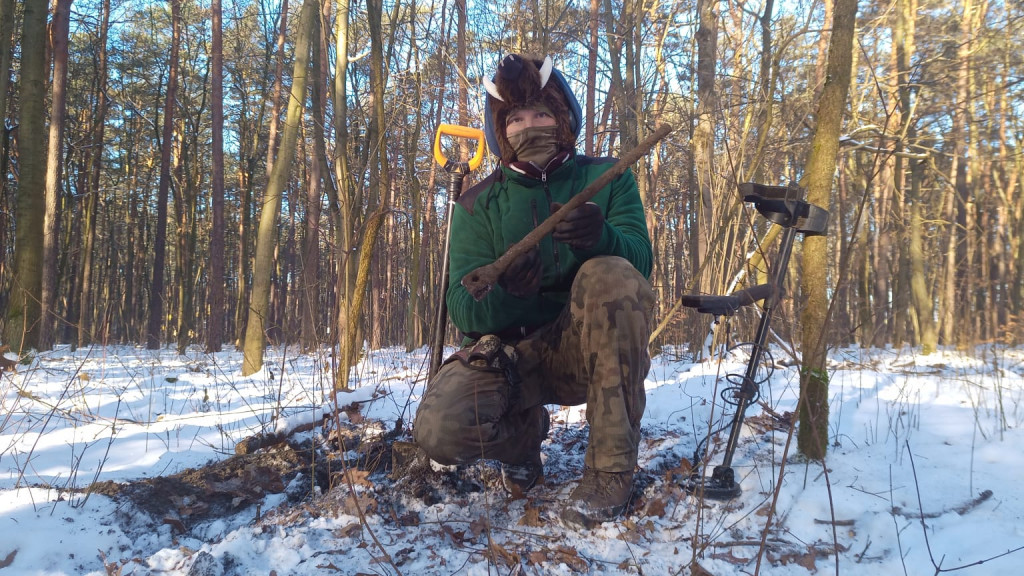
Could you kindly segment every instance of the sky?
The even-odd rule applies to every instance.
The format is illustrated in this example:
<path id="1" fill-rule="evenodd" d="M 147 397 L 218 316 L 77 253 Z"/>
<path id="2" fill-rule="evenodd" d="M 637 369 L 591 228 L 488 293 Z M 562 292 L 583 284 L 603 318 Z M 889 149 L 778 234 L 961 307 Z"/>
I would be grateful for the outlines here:
<path id="1" fill-rule="evenodd" d="M 202 503 L 179 497 L 174 519 L 136 506 L 132 500 L 81 490 L 97 480 L 134 486 L 211 463 L 229 463 L 238 442 L 260 432 L 286 432 L 331 412 L 329 355 L 270 348 L 263 371 L 242 378 L 240 353 L 150 351 L 132 347 L 92 347 L 42 353 L 0 381 L 0 575 L 185 574 L 200 576 L 243 574 L 779 574 L 936 574 L 938 568 L 964 575 L 1017 575 L 1024 556 L 1024 503 L 1017 483 L 1023 471 L 1021 424 L 1024 417 L 1024 349 L 991 347 L 921 356 L 913 350 L 837 350 L 830 355 L 830 445 L 826 465 L 802 460 L 781 416 L 794 410 L 799 377 L 780 351 L 759 403 L 747 413 L 732 466 L 743 492 L 730 502 L 700 501 L 680 488 L 697 442 L 732 418 L 731 407 L 716 401 L 724 374 L 744 371 L 746 359 L 740 350 L 719 361 L 693 362 L 670 348 L 654 358 L 646 383 L 648 399 L 634 500 L 625 517 L 590 530 L 569 529 L 558 521 L 559 506 L 580 478 L 587 432 L 582 407 L 551 406 L 553 431 L 543 446 L 545 481 L 518 501 L 503 494 L 497 464 L 485 461 L 452 471 L 437 466 L 416 479 L 355 471 L 337 476 L 334 489 L 315 488 L 309 476 L 283 477 L 281 486 L 237 497 L 233 509 L 202 515 Z M 369 350 L 354 372 L 354 391 L 340 394 L 341 426 L 370 445 L 401 420 L 410 423 L 425 381 L 426 350 Z M 295 434 L 306 445 L 325 445 L 323 428 Z M 322 451 L 315 464 L 339 472 L 339 453 Z M 726 432 L 712 438 L 710 463 L 720 462 Z M 241 492 L 238 479 L 226 478 L 211 489 Z"/>

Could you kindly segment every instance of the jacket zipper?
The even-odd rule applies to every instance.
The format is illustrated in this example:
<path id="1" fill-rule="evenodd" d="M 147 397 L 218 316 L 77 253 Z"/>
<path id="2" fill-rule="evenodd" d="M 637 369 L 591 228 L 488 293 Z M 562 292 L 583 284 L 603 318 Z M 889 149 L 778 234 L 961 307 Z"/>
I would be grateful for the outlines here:
<path id="1" fill-rule="evenodd" d="M 560 282 L 562 277 L 560 266 L 559 252 L 557 247 L 557 243 L 552 239 L 553 260 L 555 265 L 556 277 Z M 552 197 L 547 180 L 547 174 L 546 170 L 541 172 L 541 179 L 546 199 L 548 203 L 549 211 L 552 203 Z M 535 227 L 537 226 L 536 219 L 536 203 L 534 198 L 533 204 L 534 206 Z"/>

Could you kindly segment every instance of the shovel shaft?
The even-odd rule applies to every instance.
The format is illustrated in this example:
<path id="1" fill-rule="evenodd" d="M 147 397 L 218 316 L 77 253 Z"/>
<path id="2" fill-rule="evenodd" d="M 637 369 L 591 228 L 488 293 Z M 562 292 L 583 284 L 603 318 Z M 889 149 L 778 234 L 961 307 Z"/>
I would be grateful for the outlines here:
<path id="1" fill-rule="evenodd" d="M 664 123 L 635 148 L 626 153 L 610 168 L 541 223 L 518 242 L 510 247 L 504 254 L 492 263 L 478 268 L 463 277 L 461 283 L 477 301 L 482 300 L 498 281 L 500 277 L 514 260 L 537 245 L 547 235 L 573 210 L 592 199 L 597 193 L 649 152 L 655 145 L 672 131 L 673 127 Z"/>
<path id="2" fill-rule="evenodd" d="M 446 218 L 445 244 L 442 259 L 441 281 L 438 292 L 438 302 L 430 351 L 429 377 L 433 377 L 439 370 L 442 360 L 445 333 L 447 326 L 447 307 L 446 300 L 450 262 L 449 258 L 450 226 L 455 203 L 460 197 L 466 175 L 480 165 L 483 158 L 484 134 L 480 129 L 447 124 L 443 124 L 439 126 L 435 139 L 433 152 L 435 159 L 449 175 Z M 456 138 L 473 139 L 477 140 L 477 148 L 472 158 L 466 162 L 456 162 L 446 158 L 441 145 L 441 138 L 444 135 Z"/>

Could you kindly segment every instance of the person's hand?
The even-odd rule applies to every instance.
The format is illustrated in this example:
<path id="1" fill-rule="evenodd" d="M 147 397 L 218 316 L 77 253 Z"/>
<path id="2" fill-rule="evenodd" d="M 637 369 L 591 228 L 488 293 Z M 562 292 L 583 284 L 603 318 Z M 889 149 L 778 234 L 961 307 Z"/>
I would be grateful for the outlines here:
<path id="1" fill-rule="evenodd" d="M 499 278 L 499 285 L 512 295 L 521 298 L 528 298 L 536 294 L 539 290 L 542 277 L 542 263 L 538 247 L 534 247 L 533 249 L 517 257 L 506 269 Z"/>
<path id="2" fill-rule="evenodd" d="M 569 212 L 566 218 L 556 225 L 552 234 L 554 240 L 568 244 L 573 248 L 579 250 L 588 250 L 597 245 L 601 238 L 605 221 L 600 208 L 596 203 L 588 202 Z M 561 203 L 553 202 L 550 207 L 552 214 L 562 207 Z"/>

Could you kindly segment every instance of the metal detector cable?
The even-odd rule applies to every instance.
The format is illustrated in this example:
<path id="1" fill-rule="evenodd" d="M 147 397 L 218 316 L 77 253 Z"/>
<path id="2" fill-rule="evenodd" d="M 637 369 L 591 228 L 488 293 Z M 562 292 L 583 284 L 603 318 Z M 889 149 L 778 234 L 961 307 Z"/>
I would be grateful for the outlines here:
<path id="1" fill-rule="evenodd" d="M 765 346 L 761 352 L 761 364 L 765 369 L 757 372 L 764 375 L 753 381 L 753 390 L 754 394 L 747 403 L 745 412 L 761 399 L 761 385 L 769 381 L 774 373 L 775 365 L 773 357 L 769 348 Z M 719 394 L 720 398 L 726 405 L 739 406 L 738 398 L 743 392 L 743 374 L 730 373 L 723 376 L 730 385 L 722 389 Z M 698 442 L 693 455 L 694 470 L 698 471 L 705 461 L 707 446 L 711 437 L 729 428 L 732 423 L 727 423 L 721 427 L 709 431 L 706 436 Z M 743 347 L 752 347 L 757 344 L 753 342 L 739 342 L 726 349 L 726 355 Z"/>

